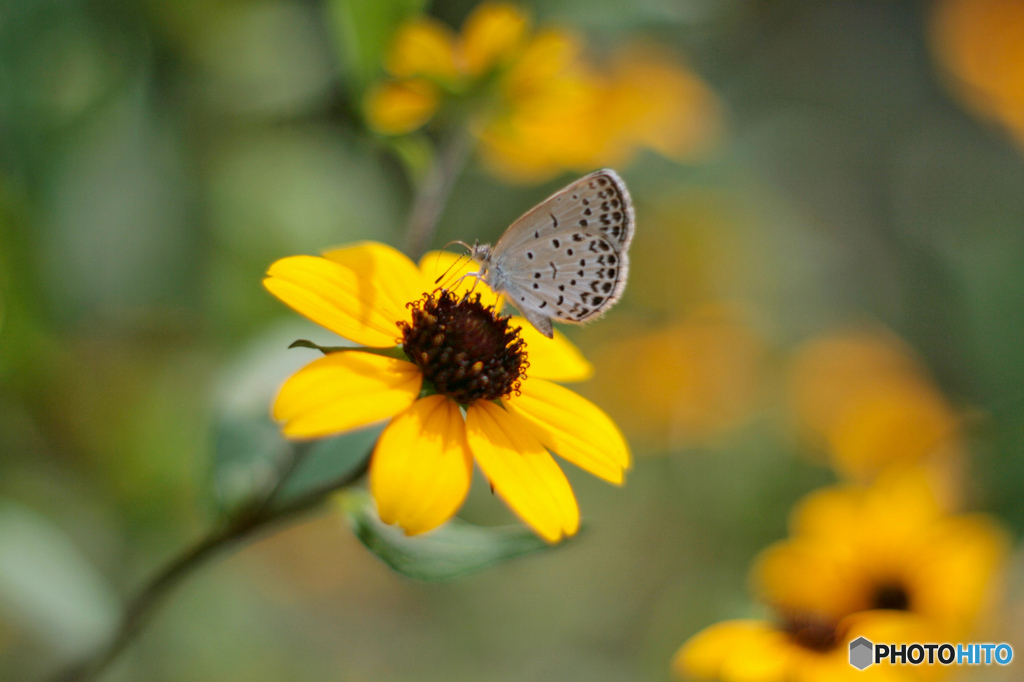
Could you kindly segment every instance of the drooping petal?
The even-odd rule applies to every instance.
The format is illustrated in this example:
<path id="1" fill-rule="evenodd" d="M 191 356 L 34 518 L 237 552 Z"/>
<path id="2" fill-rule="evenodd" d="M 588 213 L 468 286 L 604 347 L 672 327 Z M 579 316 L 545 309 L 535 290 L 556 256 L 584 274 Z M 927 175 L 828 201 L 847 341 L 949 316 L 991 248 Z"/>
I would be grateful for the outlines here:
<path id="1" fill-rule="evenodd" d="M 311 256 L 294 256 L 279 260 L 272 264 L 263 283 L 270 292 L 299 313 L 330 330 L 357 343 L 374 347 L 387 347 L 396 345 L 400 333 L 396 322 L 410 319 L 409 312 L 392 292 L 393 286 L 385 283 L 388 276 L 386 272 L 377 273 L 376 279 L 369 279 L 365 274 L 330 259 Z"/>
<path id="2" fill-rule="evenodd" d="M 524 318 L 520 316 L 513 316 L 509 324 L 521 327 L 520 336 L 526 343 L 527 359 L 530 365 L 527 373 L 528 377 L 563 382 L 583 381 L 591 377 L 594 371 L 593 366 L 571 342 L 560 332 L 556 330 L 552 339 L 545 337 Z"/>
<path id="3" fill-rule="evenodd" d="M 385 523 L 399 525 L 409 536 L 432 530 L 452 517 L 462 504 L 469 490 L 472 473 L 472 457 L 466 439 L 464 420 L 458 407 L 452 400 L 440 395 L 434 395 L 416 401 L 411 407 L 394 418 L 381 435 L 375 448 L 369 475 L 370 489 L 376 501 L 380 517 Z"/>
<path id="4" fill-rule="evenodd" d="M 485 306 L 490 306 L 501 312 L 501 298 L 492 291 L 483 281 L 467 274 L 479 271 L 479 264 L 466 256 L 461 256 L 445 251 L 432 251 L 425 254 L 420 261 L 420 267 L 428 287 L 423 293 L 442 286 L 460 296 L 471 291 L 481 294 L 481 303 Z M 435 281 L 442 277 L 440 282 Z"/>
<path id="5" fill-rule="evenodd" d="M 422 384 L 422 374 L 416 366 L 406 361 L 355 351 L 342 351 L 329 354 L 311 363 L 289 378 L 281 388 L 273 408 L 273 418 L 285 422 L 283 429 L 284 435 L 294 438 L 310 438 L 331 435 L 389 418 L 408 408 L 418 398 Z"/>
<path id="6" fill-rule="evenodd" d="M 522 417 L 542 444 L 564 458 L 598 477 L 616 484 L 622 484 L 625 469 L 630 466 L 630 452 L 624 437 L 611 419 L 594 404 L 565 387 L 538 378 L 522 382 L 520 393 L 503 400 L 511 414 Z"/>
<path id="7" fill-rule="evenodd" d="M 495 404 L 487 401 L 478 401 L 467 409 L 466 425 L 468 441 L 474 457 L 496 491 L 523 520 L 548 542 L 554 543 L 575 533 L 579 526 L 579 512 L 574 495 L 564 474 L 551 456 L 530 432 L 523 421 Z"/>

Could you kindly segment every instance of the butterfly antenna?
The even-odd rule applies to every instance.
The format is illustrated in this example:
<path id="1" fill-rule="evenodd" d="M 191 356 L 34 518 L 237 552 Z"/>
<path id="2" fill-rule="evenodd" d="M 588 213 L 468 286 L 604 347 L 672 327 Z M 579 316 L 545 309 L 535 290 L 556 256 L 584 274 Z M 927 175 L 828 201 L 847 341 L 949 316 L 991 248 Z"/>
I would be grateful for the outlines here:
<path id="1" fill-rule="evenodd" d="M 442 282 L 456 266 L 460 265 L 464 258 L 471 258 L 471 254 L 461 254 L 441 275 L 436 278 L 434 283 L 438 284 Z M 437 258 L 440 259 L 440 251 Z"/>
<path id="2" fill-rule="evenodd" d="M 472 253 L 472 247 L 465 242 L 460 240 L 452 240 L 445 244 L 442 248 L 442 250 L 453 244 L 457 244 L 465 248 L 468 253 Z"/>
<path id="3" fill-rule="evenodd" d="M 451 272 L 453 267 L 462 263 L 462 259 L 467 257 L 472 258 L 473 249 L 467 244 L 460 240 L 454 240 L 441 247 L 442 250 L 455 244 L 459 245 L 466 249 L 467 253 L 461 254 L 447 269 L 442 272 L 434 282 L 434 284 L 439 284 L 447 275 L 447 273 Z M 437 259 L 440 263 L 441 252 L 437 251 Z"/>

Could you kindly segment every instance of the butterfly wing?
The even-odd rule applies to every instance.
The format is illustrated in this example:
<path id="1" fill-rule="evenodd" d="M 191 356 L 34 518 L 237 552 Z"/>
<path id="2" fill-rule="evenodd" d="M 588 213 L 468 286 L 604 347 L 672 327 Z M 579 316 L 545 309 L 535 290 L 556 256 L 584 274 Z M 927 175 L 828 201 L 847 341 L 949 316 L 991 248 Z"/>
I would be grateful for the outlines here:
<path id="1" fill-rule="evenodd" d="M 551 319 L 573 323 L 583 323 L 602 315 L 622 296 L 628 273 L 628 248 L 634 232 L 634 214 L 629 194 L 621 180 L 612 170 L 601 170 L 584 177 L 548 198 L 514 223 L 494 248 L 490 257 L 487 279 L 492 288 L 507 292 L 509 301 L 540 331 L 550 337 L 552 333 Z"/>
<path id="2" fill-rule="evenodd" d="M 551 236 L 555 231 L 580 230 L 603 235 L 621 251 L 625 251 L 634 235 L 635 219 L 631 198 L 624 183 L 615 171 L 607 168 L 586 175 L 550 196 L 512 223 L 493 248 L 493 255 L 497 255 L 525 244 Z"/>

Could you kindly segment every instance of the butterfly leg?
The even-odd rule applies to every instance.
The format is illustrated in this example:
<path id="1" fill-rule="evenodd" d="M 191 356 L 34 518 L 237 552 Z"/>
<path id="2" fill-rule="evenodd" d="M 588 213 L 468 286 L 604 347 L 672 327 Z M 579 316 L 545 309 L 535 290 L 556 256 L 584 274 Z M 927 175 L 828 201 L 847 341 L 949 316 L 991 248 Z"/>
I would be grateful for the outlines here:
<path id="1" fill-rule="evenodd" d="M 466 277 L 473 277 L 474 279 L 473 283 L 466 295 L 471 295 L 474 291 L 480 279 L 480 272 L 470 272 L 462 275 L 452 283 L 450 288 L 453 289 L 457 288 L 463 281 Z"/>

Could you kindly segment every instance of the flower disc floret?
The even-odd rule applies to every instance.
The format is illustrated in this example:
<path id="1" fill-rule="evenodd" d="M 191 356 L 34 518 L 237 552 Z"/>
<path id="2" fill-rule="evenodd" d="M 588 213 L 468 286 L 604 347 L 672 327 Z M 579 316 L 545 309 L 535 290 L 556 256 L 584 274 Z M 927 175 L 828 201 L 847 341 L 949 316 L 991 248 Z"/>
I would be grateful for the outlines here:
<path id="1" fill-rule="evenodd" d="M 787 614 L 780 629 L 789 635 L 793 643 L 811 651 L 822 652 L 828 652 L 837 646 L 840 638 L 837 628 L 837 624 L 811 614 Z"/>
<path id="2" fill-rule="evenodd" d="M 907 611 L 912 610 L 911 596 L 904 585 L 895 582 L 890 584 L 883 584 L 876 587 L 872 602 L 872 607 L 876 609 L 896 610 Z"/>
<path id="3" fill-rule="evenodd" d="M 447 396 L 461 405 L 470 405 L 480 400 L 493 400 L 517 393 L 527 367 L 525 345 L 519 334 L 521 328 L 511 326 L 508 317 L 499 317 L 493 308 L 484 306 L 479 295 L 459 297 L 447 290 L 428 294 L 411 304 L 412 323 L 400 323 L 403 351 L 421 370 L 425 379 L 431 382 L 438 393 Z"/>
<path id="4" fill-rule="evenodd" d="M 303 439 L 324 437 L 386 421 L 369 462 L 369 487 L 382 522 L 399 526 L 409 536 L 428 532 L 455 516 L 469 492 L 475 464 L 491 484 L 492 491 L 547 542 L 554 543 L 578 532 L 580 513 L 571 486 L 552 453 L 613 484 L 621 485 L 631 461 L 628 445 L 617 426 L 600 408 L 555 381 L 579 381 L 589 377 L 593 366 L 558 332 L 548 339 L 521 318 L 497 316 L 503 300 L 483 283 L 467 279 L 474 266 L 454 254 L 437 252 L 425 255 L 418 265 L 393 248 L 371 241 L 331 250 L 324 257 L 291 256 L 271 265 L 264 283 L 268 290 L 296 311 L 363 348 L 345 347 L 313 360 L 282 384 L 272 411 L 288 438 Z M 439 291 L 434 285 L 443 274 L 458 282 L 448 291 Z"/>

